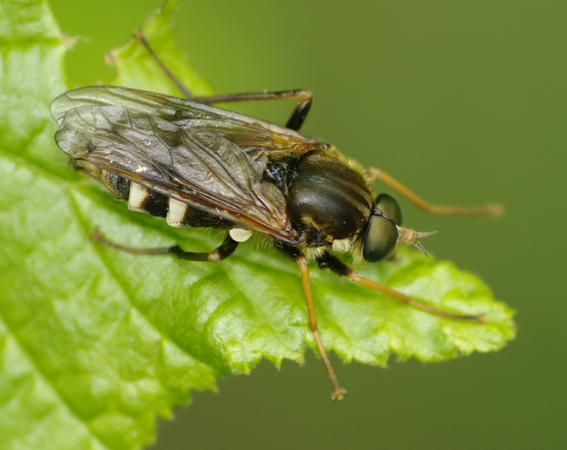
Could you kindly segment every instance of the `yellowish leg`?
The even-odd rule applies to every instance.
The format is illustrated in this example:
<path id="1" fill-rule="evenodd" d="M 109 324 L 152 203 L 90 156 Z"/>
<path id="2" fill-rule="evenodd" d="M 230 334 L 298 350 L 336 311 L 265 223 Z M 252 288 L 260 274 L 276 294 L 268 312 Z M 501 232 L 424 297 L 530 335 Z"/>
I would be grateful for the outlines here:
<path id="1" fill-rule="evenodd" d="M 404 294 L 375 281 L 362 276 L 360 273 L 350 267 L 333 255 L 326 253 L 317 260 L 320 268 L 328 269 L 340 276 L 344 276 L 350 280 L 369 288 L 376 290 L 404 303 L 408 305 L 432 314 L 453 319 L 475 322 L 481 324 L 486 324 L 488 320 L 486 316 L 482 314 L 476 315 L 467 315 L 452 313 L 440 310 L 428 305 L 415 300 Z"/>
<path id="2" fill-rule="evenodd" d="M 338 381 L 322 343 L 318 330 L 317 317 L 314 303 L 307 258 L 303 255 L 301 255 L 295 259 L 299 266 L 301 271 L 303 286 L 306 298 L 309 316 L 309 322 L 310 328 L 315 338 L 329 376 L 333 391 L 332 396 L 334 400 L 342 400 L 347 391 L 340 387 Z"/>
<path id="3" fill-rule="evenodd" d="M 491 215 L 489 216 L 499 217 L 503 215 L 504 209 L 502 205 L 498 204 L 491 204 L 480 207 L 458 207 L 438 205 L 431 204 L 416 194 L 404 185 L 383 170 L 375 168 L 370 168 L 367 172 L 368 177 L 373 181 L 378 178 L 398 192 L 423 211 L 427 213 L 468 216 Z"/>
<path id="4" fill-rule="evenodd" d="M 453 319 L 476 322 L 483 325 L 487 323 L 487 317 L 484 315 L 464 315 L 451 313 L 437 309 L 413 299 L 406 295 L 375 281 L 362 276 L 356 271 L 351 269 L 350 273 L 347 276 L 348 279 L 364 286 L 374 289 L 411 306 L 422 310 L 432 314 Z"/>

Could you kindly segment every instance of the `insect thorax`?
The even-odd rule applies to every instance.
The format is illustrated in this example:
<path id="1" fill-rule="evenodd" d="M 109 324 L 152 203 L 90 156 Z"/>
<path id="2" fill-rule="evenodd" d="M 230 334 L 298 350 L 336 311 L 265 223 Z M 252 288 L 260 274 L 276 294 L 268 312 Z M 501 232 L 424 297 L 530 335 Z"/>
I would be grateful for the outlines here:
<path id="1" fill-rule="evenodd" d="M 287 212 L 295 228 L 306 235 L 306 246 L 311 247 L 329 246 L 335 242 L 343 242 L 345 250 L 349 247 L 346 243 L 353 242 L 367 225 L 372 208 L 373 195 L 363 175 L 334 154 L 329 155 L 325 152 L 310 152 L 298 158 L 289 158 L 273 162 L 266 171 L 264 179 L 274 183 L 286 195 L 287 205 Z"/>

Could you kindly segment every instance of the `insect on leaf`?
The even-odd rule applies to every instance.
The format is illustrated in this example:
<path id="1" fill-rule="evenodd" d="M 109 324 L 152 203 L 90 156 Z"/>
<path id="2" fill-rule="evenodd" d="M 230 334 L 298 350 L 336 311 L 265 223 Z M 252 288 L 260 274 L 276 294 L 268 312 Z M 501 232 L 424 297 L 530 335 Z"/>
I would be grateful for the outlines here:
<path id="1" fill-rule="evenodd" d="M 314 347 L 297 265 L 270 249 L 259 249 L 253 241 L 242 244 L 231 258 L 219 264 L 188 262 L 166 255 L 129 255 L 92 242 L 88 234 L 97 227 L 116 242 L 144 248 L 169 246 L 178 243 L 189 251 L 210 251 L 224 239 L 216 232 L 171 228 L 162 220 L 132 211 L 70 168 L 67 158 L 52 140 L 57 127 L 48 110 L 52 99 L 67 90 L 62 65 L 65 49 L 59 30 L 44 1 L 2 0 L 3 20 L 1 29 L 3 70 L 0 86 L 0 192 L 0 432 L 6 448 L 55 449 L 140 449 L 154 440 L 156 415 L 168 417 L 175 406 L 188 403 L 192 389 L 215 389 L 218 376 L 249 371 L 264 357 L 279 365 L 283 358 L 301 361 L 307 346 Z M 335 351 L 343 359 L 383 365 L 393 351 L 402 358 L 415 357 L 427 362 L 448 359 L 463 353 L 496 351 L 515 335 L 511 309 L 494 300 L 492 293 L 477 277 L 457 269 L 453 264 L 424 258 L 419 252 L 402 251 L 400 263 L 361 264 L 361 273 L 441 309 L 468 314 L 486 313 L 490 322 L 485 326 L 427 315 L 358 285 L 344 283 L 331 273 L 311 271 L 322 339 L 327 349 Z M 138 41 L 111 53 L 120 75 L 115 84 L 179 95 Z M 172 1 L 146 26 L 146 35 L 162 58 L 197 95 L 209 94 L 211 89 L 190 68 L 175 43 L 170 22 L 175 5 Z"/>

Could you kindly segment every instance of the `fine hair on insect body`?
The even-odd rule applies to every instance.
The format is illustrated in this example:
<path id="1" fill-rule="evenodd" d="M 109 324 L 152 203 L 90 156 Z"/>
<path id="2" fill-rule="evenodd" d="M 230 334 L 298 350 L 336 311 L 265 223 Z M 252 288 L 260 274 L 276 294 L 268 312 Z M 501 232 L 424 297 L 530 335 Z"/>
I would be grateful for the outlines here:
<path id="1" fill-rule="evenodd" d="M 357 258 L 373 263 L 391 257 L 398 243 L 412 244 L 427 254 L 419 240 L 435 232 L 417 232 L 402 226 L 403 219 L 399 203 L 387 193 L 375 194 L 371 185 L 378 178 L 425 212 L 469 216 L 502 214 L 502 207 L 494 204 L 476 208 L 462 208 L 429 204 L 384 171 L 376 168 L 365 170 L 328 143 L 299 133 L 313 102 L 313 93 L 303 90 L 249 93 L 195 98 L 165 65 L 153 50 L 141 30 L 135 36 L 147 49 L 157 63 L 185 95 L 186 99 L 116 86 L 89 86 L 66 92 L 52 102 L 52 115 L 60 126 L 55 136 L 58 146 L 70 156 L 74 168 L 101 182 L 109 193 L 119 200 L 126 201 L 130 210 L 165 218 L 169 226 L 211 228 L 224 231 L 226 236 L 222 244 L 211 252 L 190 252 L 177 246 L 154 249 L 137 249 L 109 241 L 96 229 L 93 234 L 94 240 L 122 251 L 144 254 L 172 254 L 189 261 L 222 262 L 255 233 L 270 237 L 277 249 L 298 263 L 306 299 L 310 327 L 332 384 L 333 398 L 342 399 L 346 391 L 340 387 L 320 337 L 309 271 L 310 262 L 357 283 L 385 294 L 413 307 L 438 316 L 484 324 L 487 317 L 439 310 L 363 276 L 340 260 L 335 254 L 350 252 Z M 285 127 L 211 105 L 222 103 L 296 99 L 298 103 Z"/>

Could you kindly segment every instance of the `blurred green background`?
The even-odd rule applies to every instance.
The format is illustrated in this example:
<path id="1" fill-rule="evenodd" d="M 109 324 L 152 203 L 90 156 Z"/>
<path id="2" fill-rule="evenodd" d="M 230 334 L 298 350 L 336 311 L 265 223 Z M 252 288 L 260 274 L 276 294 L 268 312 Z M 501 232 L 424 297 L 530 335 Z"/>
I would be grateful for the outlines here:
<path id="1" fill-rule="evenodd" d="M 481 276 L 493 289 L 497 297 L 518 310 L 519 338 L 499 353 L 474 355 L 449 362 L 426 365 L 416 361 L 397 363 L 394 355 L 388 369 L 333 361 L 340 380 L 350 393 L 344 402 L 332 403 L 323 364 L 309 352 L 304 367 L 286 361 L 279 371 L 265 361 L 251 375 L 222 378 L 219 393 L 197 392 L 191 407 L 178 410 L 175 422 L 161 422 L 157 449 L 361 449 L 365 448 L 474 449 L 559 448 L 566 443 L 566 355 L 565 232 L 567 112 L 567 2 L 532 0 L 465 0 L 331 1 L 192 0 L 185 3 L 178 16 L 179 37 L 195 68 L 212 83 L 217 93 L 304 88 L 315 92 L 315 103 L 303 131 L 331 142 L 364 165 L 382 167 L 430 201 L 471 206 L 498 200 L 508 208 L 502 220 L 485 218 L 467 219 L 424 215 L 402 200 L 407 225 L 419 230 L 439 230 L 439 234 L 426 240 L 426 247 L 440 259 L 448 259 Z M 104 53 L 128 40 L 133 29 L 161 4 L 160 0 L 98 0 L 94 2 L 51 0 L 52 8 L 65 34 L 82 37 L 67 58 L 71 83 L 77 86 L 114 78 L 114 69 L 104 64 Z M 294 105 L 254 104 L 241 110 L 283 124 Z"/>

